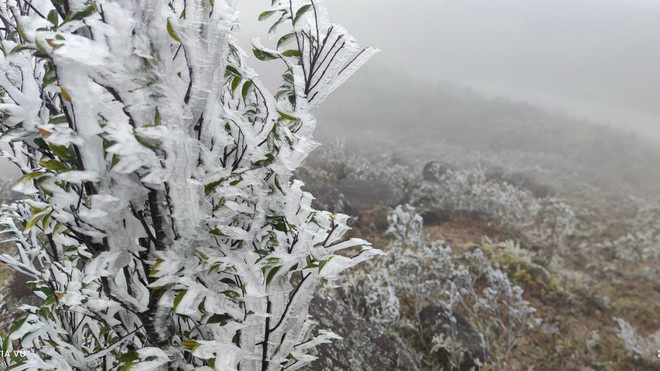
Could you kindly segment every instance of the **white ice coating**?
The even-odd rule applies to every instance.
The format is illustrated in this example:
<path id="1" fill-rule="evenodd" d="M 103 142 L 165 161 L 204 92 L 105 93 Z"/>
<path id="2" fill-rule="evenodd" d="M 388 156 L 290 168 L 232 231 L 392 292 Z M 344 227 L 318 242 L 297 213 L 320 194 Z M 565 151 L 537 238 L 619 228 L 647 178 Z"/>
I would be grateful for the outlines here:
<path id="1" fill-rule="evenodd" d="M 282 89 L 272 94 L 245 63 L 245 52 L 237 47 L 233 33 L 238 21 L 233 1 L 171 0 L 126 0 L 68 1 L 68 9 L 45 0 L 33 0 L 29 6 L 9 0 L 0 5 L 0 14 L 8 31 L 1 31 L 0 102 L 2 141 L 12 142 L 11 150 L 1 153 L 25 173 L 14 188 L 25 193 L 27 199 L 3 210 L 1 238 L 16 245 L 16 255 L 0 255 L 0 261 L 34 278 L 33 288 L 44 301 L 40 307 L 25 307 L 27 317 L 9 336 L 20 340 L 28 355 L 16 369 L 112 369 L 126 364 L 139 369 L 192 368 L 226 370 L 301 368 L 314 359 L 306 351 L 337 336 L 323 331 L 312 337 L 313 320 L 307 316 L 310 302 L 321 279 L 335 280 L 342 271 L 380 253 L 363 240 L 344 240 L 347 218 L 311 208 L 312 197 L 292 175 L 314 148 L 315 108 L 377 51 L 373 48 L 361 49 L 344 28 L 330 23 L 323 1 L 275 1 L 271 9 L 279 30 L 291 33 L 288 51 L 267 49 L 255 40 L 256 53 L 285 66 Z M 361 246 L 358 256 L 339 255 L 339 251 Z"/>

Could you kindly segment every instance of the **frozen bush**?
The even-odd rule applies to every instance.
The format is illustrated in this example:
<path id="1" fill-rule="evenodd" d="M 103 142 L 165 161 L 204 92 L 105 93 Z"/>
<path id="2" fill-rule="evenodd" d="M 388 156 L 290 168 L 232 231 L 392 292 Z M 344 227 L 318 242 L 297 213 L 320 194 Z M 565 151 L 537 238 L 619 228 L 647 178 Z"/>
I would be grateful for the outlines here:
<path id="1" fill-rule="evenodd" d="M 660 350 L 660 330 L 659 330 L 645 338 L 637 333 L 637 332 L 633 326 L 623 319 L 615 317 L 613 318 L 619 326 L 618 336 L 624 343 L 625 350 L 629 352 L 630 356 L 636 360 L 651 364 L 657 364 L 660 362 L 658 357 Z"/>
<path id="2" fill-rule="evenodd" d="M 489 179 L 485 170 L 480 167 L 472 170 L 449 170 L 435 182 L 425 182 L 411 197 L 411 202 L 419 207 L 427 209 L 439 209 L 457 212 L 473 213 L 501 226 L 522 229 L 533 225 L 535 217 L 542 207 L 532 194 L 525 190 L 520 189 L 508 183 Z"/>
<path id="3" fill-rule="evenodd" d="M 300 368 L 314 359 L 307 350 L 334 337 L 327 332 L 313 339 L 308 309 L 314 291 L 323 279 L 334 281 L 342 271 L 378 253 L 366 241 L 345 238 L 347 216 L 312 209 L 312 197 L 292 175 L 317 144 L 313 139 L 317 106 L 375 53 L 375 48 L 361 49 L 343 27 L 330 23 L 323 1 L 273 0 L 259 18 L 275 20 L 268 34 L 279 38 L 271 49 L 255 37 L 252 51 L 257 60 L 283 62 L 281 86 L 271 94 L 254 71 L 246 65 L 246 54 L 235 41 L 239 22 L 234 0 L 119 0 L 33 1 L 5 0 L 0 5 L 0 101 L 2 142 L 10 144 L 1 156 L 13 162 L 23 174 L 15 188 L 26 196 L 1 212 L 2 237 L 15 248 L 14 253 L 0 255 L 0 261 L 31 278 L 30 287 L 42 302 L 21 307 L 25 315 L 2 341 L 4 347 L 21 346 L 26 357 L 4 358 L 5 366 L 15 369 L 211 369 L 272 370 Z M 362 251 L 351 258 L 338 253 L 351 247 Z"/>
<path id="4" fill-rule="evenodd" d="M 466 318 L 482 335 L 483 347 L 494 354 L 493 362 L 501 366 L 505 364 L 512 351 L 520 339 L 539 325 L 540 320 L 534 317 L 535 310 L 522 296 L 523 290 L 510 282 L 506 274 L 493 266 L 481 249 L 475 248 L 461 254 L 454 254 L 451 248 L 440 241 L 430 243 L 424 231 L 422 218 L 408 204 L 396 208 L 389 218 L 390 224 L 389 232 L 393 237 L 386 257 L 367 262 L 363 269 L 357 269 L 349 275 L 351 284 L 344 285 L 339 291 L 344 300 L 359 312 L 378 323 L 392 326 L 399 317 L 414 325 L 415 329 L 423 338 L 425 326 L 418 315 L 426 305 L 438 305 L 444 308 L 449 317 L 460 315 Z M 458 367 L 467 351 L 457 340 L 457 326 L 453 321 L 448 334 L 434 334 L 432 351 L 445 350 L 453 367 Z M 403 302 L 411 308 L 413 312 L 403 313 Z M 393 309 L 394 304 L 401 304 L 399 311 Z M 397 299 L 392 297 L 392 288 Z M 365 300 L 366 296 L 374 299 Z"/>

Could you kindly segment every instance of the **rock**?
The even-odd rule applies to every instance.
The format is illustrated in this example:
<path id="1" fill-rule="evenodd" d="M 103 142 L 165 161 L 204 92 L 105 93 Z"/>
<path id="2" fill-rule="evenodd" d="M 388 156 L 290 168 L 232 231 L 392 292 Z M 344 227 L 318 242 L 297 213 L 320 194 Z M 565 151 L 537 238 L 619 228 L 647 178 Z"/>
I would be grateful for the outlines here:
<path id="1" fill-rule="evenodd" d="M 348 214 L 358 215 L 363 210 L 371 209 L 378 206 L 383 206 L 394 207 L 398 205 L 402 202 L 403 198 L 402 192 L 392 185 L 386 182 L 378 180 L 342 179 L 333 186 L 344 196 Z"/>
<path id="2" fill-rule="evenodd" d="M 450 211 L 442 209 L 430 209 L 428 210 L 422 210 L 421 214 L 425 226 L 439 225 L 451 220 L 452 216 Z"/>
<path id="3" fill-rule="evenodd" d="M 460 367 L 461 370 L 469 370 L 474 367 L 476 370 L 475 358 L 483 363 L 490 358 L 487 348 L 483 344 L 480 335 L 465 318 L 457 314 L 453 314 L 456 320 L 456 340 L 461 343 L 467 352 Z M 431 305 L 424 308 L 419 314 L 421 322 L 424 324 L 424 340 L 430 347 L 433 337 L 441 334 L 447 337 L 451 336 L 451 319 L 443 308 Z M 443 363 L 447 363 L 446 359 L 442 359 Z M 446 358 L 442 354 L 440 358 Z"/>
<path id="4" fill-rule="evenodd" d="M 423 178 L 425 181 L 438 182 L 441 177 L 446 173 L 451 170 L 452 171 L 457 169 L 453 166 L 444 162 L 436 161 L 431 161 L 426 163 L 423 169 Z"/>
<path id="5" fill-rule="evenodd" d="M 418 370 L 415 361 L 402 344 L 395 339 L 385 334 L 376 326 L 354 313 L 349 307 L 338 301 L 315 297 L 310 307 L 310 313 L 319 324 L 319 328 L 329 330 L 343 337 L 343 340 L 336 340 L 330 343 L 319 345 L 316 349 L 318 359 L 307 368 L 313 370 L 361 370 L 365 371 L 396 370 Z"/>

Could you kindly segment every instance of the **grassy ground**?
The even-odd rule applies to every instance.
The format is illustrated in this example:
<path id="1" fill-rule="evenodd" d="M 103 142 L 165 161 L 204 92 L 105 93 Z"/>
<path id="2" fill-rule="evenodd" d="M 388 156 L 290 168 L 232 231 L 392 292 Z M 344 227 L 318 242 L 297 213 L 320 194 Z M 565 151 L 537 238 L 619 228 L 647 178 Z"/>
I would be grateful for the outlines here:
<path id="1" fill-rule="evenodd" d="M 426 228 L 430 240 L 444 240 L 458 253 L 476 245 L 481 247 L 491 259 L 497 262 L 513 281 L 525 290 L 524 296 L 537 310 L 537 316 L 544 319 L 544 326 L 523 339 L 516 347 L 512 355 L 510 368 L 517 369 L 606 370 L 655 370 L 657 366 L 636 362 L 624 348 L 623 341 L 618 337 L 619 327 L 612 317 L 623 317 L 638 329 L 660 329 L 660 287 L 655 280 L 641 280 L 636 275 L 647 264 L 616 260 L 608 262 L 599 261 L 596 256 L 584 257 L 584 252 L 563 254 L 564 264 L 545 267 L 535 263 L 522 260 L 494 246 L 515 236 L 500 231 L 485 221 L 457 218 Z M 387 246 L 388 240 L 372 230 L 357 230 L 354 235 L 367 235 L 376 246 Z M 557 333 L 548 332 L 548 327 L 556 327 Z M 522 244 L 522 249 L 530 248 Z M 489 243 L 482 242 L 487 238 Z"/>

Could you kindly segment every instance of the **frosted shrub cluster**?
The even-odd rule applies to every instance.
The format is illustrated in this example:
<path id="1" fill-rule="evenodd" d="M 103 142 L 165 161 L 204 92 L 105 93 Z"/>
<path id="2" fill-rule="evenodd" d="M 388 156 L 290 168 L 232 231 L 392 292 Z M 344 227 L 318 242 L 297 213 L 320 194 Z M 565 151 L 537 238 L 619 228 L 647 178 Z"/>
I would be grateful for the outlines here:
<path id="1" fill-rule="evenodd" d="M 378 180 L 387 182 L 407 195 L 418 186 L 420 174 L 416 174 L 416 166 L 400 163 L 390 156 L 386 155 L 371 157 L 367 157 L 357 154 L 349 149 L 343 139 L 338 138 L 327 147 L 315 154 L 314 158 L 304 166 L 304 170 L 315 179 L 321 180 L 326 183 L 333 183 L 344 178 L 366 180 Z"/>
<path id="2" fill-rule="evenodd" d="M 567 239 L 576 232 L 576 227 L 577 223 L 576 216 L 572 208 L 565 203 L 555 198 L 550 197 L 540 200 L 540 208 L 536 216 L 535 224 L 535 228 L 530 231 L 530 235 L 534 237 L 537 241 L 542 241 L 547 246 L 544 250 L 539 252 L 543 261 L 547 262 L 554 257 L 557 253 L 564 250 L 567 245 Z"/>
<path id="3" fill-rule="evenodd" d="M 659 330 L 645 338 L 637 333 L 637 332 L 633 326 L 623 319 L 614 317 L 614 319 L 619 326 L 619 330 L 618 334 L 619 338 L 623 340 L 625 348 L 633 359 L 650 364 L 659 364 L 658 353 L 660 349 L 660 330 Z"/>
<path id="4" fill-rule="evenodd" d="M 305 175 L 309 175 L 309 178 L 325 183 L 332 183 L 344 178 L 355 171 L 355 167 L 365 164 L 359 156 L 350 153 L 346 149 L 344 140 L 340 138 L 336 138 L 313 155 L 307 163 L 298 170 Z"/>
<path id="5" fill-rule="evenodd" d="M 475 213 L 502 226 L 513 226 L 524 228 L 533 225 L 534 217 L 542 207 L 532 194 L 505 182 L 490 180 L 484 168 L 480 167 L 472 170 L 448 171 L 439 178 L 437 182 L 425 182 L 411 198 L 411 202 L 422 207 Z"/>
<path id="6" fill-rule="evenodd" d="M 576 217 L 571 207 L 559 199 L 547 196 L 537 197 L 530 191 L 497 176 L 490 175 L 484 167 L 478 167 L 461 170 L 453 170 L 450 166 L 441 174 L 434 175 L 432 180 L 422 179 L 422 166 L 418 163 L 403 163 L 390 156 L 380 156 L 364 157 L 348 150 L 344 141 L 336 140 L 334 144 L 325 149 L 313 161 L 313 166 L 305 166 L 304 170 L 310 179 L 321 180 L 325 184 L 332 184 L 344 178 L 382 181 L 405 194 L 404 201 L 423 211 L 442 211 L 452 215 L 466 214 L 470 216 L 484 219 L 500 227 L 514 232 L 523 233 L 547 246 L 544 252 L 544 258 L 549 258 L 566 245 L 567 238 L 575 232 L 576 224 Z M 336 198 L 339 202 L 332 206 L 341 210 L 342 195 L 338 194 Z"/>
<path id="7" fill-rule="evenodd" d="M 322 0 L 273 0 L 259 18 L 275 20 L 268 36 L 277 36 L 277 44 L 270 49 L 255 37 L 253 53 L 260 60 L 283 64 L 282 83 L 276 93 L 269 92 L 245 61 L 246 53 L 237 46 L 233 33 L 239 24 L 234 0 L 37 0 L 31 1 L 5 0 L 0 5 L 0 101 L 2 141 L 11 147 L 1 156 L 12 161 L 24 174 L 15 187 L 27 196 L 2 212 L 2 239 L 15 245 L 15 253 L 0 256 L 1 261 L 31 278 L 30 287 L 41 300 L 39 305 L 22 307 L 24 315 L 1 342 L 3 354 L 21 347 L 25 357 L 4 357 L 2 366 L 20 370 L 49 369 L 208 369 L 275 370 L 300 368 L 314 359 L 307 350 L 335 336 L 324 331 L 314 337 L 313 322 L 306 313 L 313 294 L 321 279 L 335 280 L 340 272 L 378 253 L 363 240 L 344 240 L 347 217 L 311 209 L 311 197 L 291 175 L 317 144 L 312 138 L 316 123 L 313 113 L 321 102 L 374 54 L 374 48 L 361 49 L 343 27 L 330 23 Z M 354 257 L 340 256 L 338 251 L 351 247 L 363 250 Z"/>
<path id="8" fill-rule="evenodd" d="M 420 335 L 425 335 L 425 325 L 419 318 L 420 311 L 428 305 L 439 305 L 452 318 L 457 314 L 466 318 L 482 336 L 483 348 L 495 356 L 491 361 L 502 366 L 521 337 L 540 323 L 534 316 L 535 309 L 522 298 L 523 290 L 509 281 L 507 275 L 493 265 L 479 248 L 456 255 L 449 247 L 440 242 L 429 243 L 423 229 L 423 220 L 412 207 L 405 205 L 396 208 L 389 218 L 390 224 L 389 233 L 394 236 L 387 257 L 368 262 L 364 270 L 358 269 L 347 278 L 348 284 L 338 290 L 344 301 L 373 321 L 391 327 L 401 318 L 413 323 Z M 448 334 L 434 334 L 433 349 L 442 350 L 448 354 L 453 366 L 458 367 L 463 357 L 467 356 L 465 345 L 458 342 L 456 321 L 452 320 Z M 403 313 L 403 302 L 412 309 L 412 313 Z"/>
<path id="9" fill-rule="evenodd" d="M 419 208 L 428 209 L 438 209 L 458 213 L 469 213 L 487 220 L 501 227 L 516 231 L 528 231 L 540 240 L 558 247 L 563 244 L 567 236 L 573 232 L 575 223 L 575 215 L 569 206 L 557 199 L 549 197 L 540 199 L 536 198 L 532 193 L 507 182 L 489 177 L 485 169 L 481 167 L 465 170 L 449 170 L 433 182 L 423 182 L 413 193 L 410 198 L 410 202 Z"/>
<path id="10" fill-rule="evenodd" d="M 634 217 L 624 223 L 624 230 L 629 232 L 614 240 L 602 242 L 595 247 L 610 250 L 620 259 L 631 261 L 643 261 L 656 262 L 660 261 L 660 207 L 654 205 L 638 204 L 636 213 Z"/>

